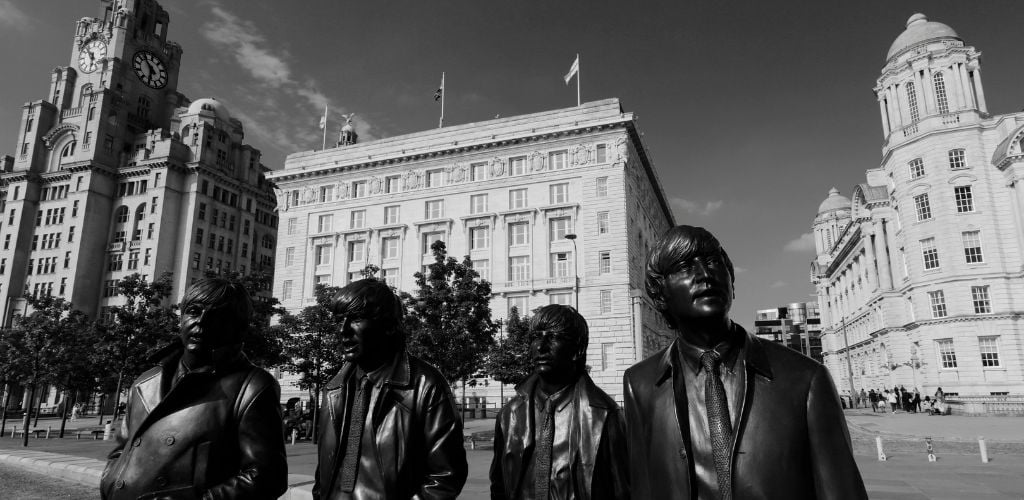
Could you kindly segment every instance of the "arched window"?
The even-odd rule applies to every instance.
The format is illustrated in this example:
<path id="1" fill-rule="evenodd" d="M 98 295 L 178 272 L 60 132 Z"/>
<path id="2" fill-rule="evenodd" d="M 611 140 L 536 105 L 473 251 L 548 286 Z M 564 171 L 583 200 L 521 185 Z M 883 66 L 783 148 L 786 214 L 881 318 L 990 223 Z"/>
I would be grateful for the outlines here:
<path id="1" fill-rule="evenodd" d="M 142 222 L 146 214 L 146 204 L 142 203 L 137 208 L 134 214 L 132 236 L 131 240 L 136 241 L 141 240 L 142 230 Z"/>
<path id="2" fill-rule="evenodd" d="M 61 156 L 61 162 L 65 161 L 65 159 L 70 157 L 74 155 L 76 145 L 76 141 L 73 140 L 69 142 L 62 148 L 60 156 Z"/>
<path id="3" fill-rule="evenodd" d="M 933 75 L 933 80 L 939 114 L 945 114 L 949 112 L 948 100 L 945 87 L 943 73 L 938 72 Z"/>
<path id="4" fill-rule="evenodd" d="M 120 206 L 115 213 L 115 222 L 119 224 L 123 224 L 128 222 L 128 210 L 129 210 L 127 206 Z"/>
<path id="5" fill-rule="evenodd" d="M 81 91 L 78 103 L 80 107 L 85 104 L 87 100 L 91 100 L 91 96 L 93 89 L 92 84 L 86 84 L 81 87 Z"/>
<path id="6" fill-rule="evenodd" d="M 150 109 L 151 103 L 148 97 L 144 96 L 139 96 L 137 103 L 136 114 L 139 118 L 146 119 L 148 115 Z"/>
<path id="7" fill-rule="evenodd" d="M 916 84 L 912 81 L 908 81 L 905 86 L 911 122 L 915 122 L 919 120 L 919 112 L 916 91 Z"/>

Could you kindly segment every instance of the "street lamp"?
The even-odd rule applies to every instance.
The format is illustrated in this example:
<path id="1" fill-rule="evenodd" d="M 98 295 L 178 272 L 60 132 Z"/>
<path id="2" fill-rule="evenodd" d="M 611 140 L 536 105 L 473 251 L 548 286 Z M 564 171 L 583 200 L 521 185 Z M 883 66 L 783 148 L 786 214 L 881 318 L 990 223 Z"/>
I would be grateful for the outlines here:
<path id="1" fill-rule="evenodd" d="M 575 306 L 578 312 L 580 308 L 579 301 L 579 287 L 578 264 L 578 251 L 576 243 L 577 235 L 573 233 L 564 234 L 564 238 L 569 240 L 573 243 L 574 251 L 574 280 L 575 302 Z"/>

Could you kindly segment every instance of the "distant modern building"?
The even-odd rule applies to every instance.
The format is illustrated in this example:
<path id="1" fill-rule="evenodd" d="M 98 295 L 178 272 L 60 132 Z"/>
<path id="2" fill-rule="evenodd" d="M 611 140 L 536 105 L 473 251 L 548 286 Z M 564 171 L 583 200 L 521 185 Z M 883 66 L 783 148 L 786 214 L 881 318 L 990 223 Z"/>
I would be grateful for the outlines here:
<path id="1" fill-rule="evenodd" d="M 359 271 L 369 264 L 380 267 L 380 276 L 399 289 L 414 292 L 414 273 L 433 261 L 429 248 L 435 240 L 444 240 L 451 256 L 469 255 L 476 270 L 493 285 L 492 317 L 505 318 L 513 306 L 526 313 L 549 303 L 577 305 L 590 324 L 589 362 L 593 378 L 605 390 L 621 400 L 623 370 L 671 341 L 670 331 L 644 294 L 644 259 L 652 242 L 673 224 L 673 217 L 631 112 L 624 112 L 615 98 L 569 108 L 447 127 L 362 143 L 349 123 L 337 147 L 288 155 L 284 169 L 267 175 L 278 185 L 282 222 L 273 292 L 293 312 L 312 303 L 315 283 L 341 286 L 360 278 Z M 494 404 L 503 388 L 483 379 L 486 385 L 467 389 L 467 395 L 486 396 Z"/>
<path id="2" fill-rule="evenodd" d="M 880 166 L 867 170 L 865 183 L 853 187 L 851 201 L 834 188 L 819 208 L 813 227 L 818 255 L 810 267 L 822 314 L 824 359 L 841 390 L 850 388 L 848 358 L 855 389 L 904 386 L 932 394 L 939 386 L 948 394 L 987 396 L 1024 393 L 1024 304 L 1024 209 L 1024 113 L 991 114 L 987 108 L 980 72 L 980 53 L 964 42 L 952 28 L 915 13 L 890 48 L 875 90 L 881 117 L 884 142 Z"/>
<path id="3" fill-rule="evenodd" d="M 68 65 L 54 68 L 45 99 L 24 104 L 15 155 L 4 161 L 0 181 L 0 295 L 0 321 L 9 326 L 13 315 L 25 312 L 25 295 L 60 295 L 91 317 L 102 317 L 110 306 L 124 303 L 118 289 L 118 280 L 136 272 L 150 279 L 171 272 L 174 286 L 170 300 L 177 301 L 190 282 L 208 270 L 273 272 L 276 235 L 275 199 L 257 150 L 243 143 L 243 127 L 222 104 L 212 99 L 189 100 L 177 91 L 182 48 L 167 38 L 169 14 L 154 0 L 104 2 L 102 18 L 85 17 L 75 24 Z"/>
<path id="4" fill-rule="evenodd" d="M 814 302 L 797 302 L 782 306 L 757 310 L 755 315 L 754 334 L 764 339 L 783 344 L 822 363 L 821 342 L 820 336 L 821 332 L 820 316 L 818 304 Z"/>

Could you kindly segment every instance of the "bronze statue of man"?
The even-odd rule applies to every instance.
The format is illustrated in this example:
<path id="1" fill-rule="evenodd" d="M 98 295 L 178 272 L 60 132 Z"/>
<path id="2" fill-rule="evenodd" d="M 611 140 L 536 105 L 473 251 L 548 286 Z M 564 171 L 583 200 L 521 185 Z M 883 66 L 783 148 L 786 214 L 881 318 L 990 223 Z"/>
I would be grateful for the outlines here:
<path id="1" fill-rule="evenodd" d="M 467 478 L 468 468 L 463 442 L 463 426 L 455 407 L 449 384 L 436 368 L 408 353 L 405 348 L 404 309 L 399 299 L 383 281 L 366 279 L 349 283 L 333 297 L 330 307 L 340 329 L 338 337 L 343 363 L 337 375 L 325 386 L 319 421 L 318 463 L 313 490 L 313 499 L 455 499 L 461 491 Z"/>
<path id="2" fill-rule="evenodd" d="M 118 437 L 118 444 L 110 455 L 101 479 L 101 497 L 110 500 L 146 498 L 203 499 L 237 498 L 276 499 L 287 490 L 287 466 L 280 405 L 280 388 L 275 378 L 263 369 L 253 366 L 241 351 L 242 340 L 253 314 L 251 300 L 244 287 L 223 278 L 200 280 L 188 288 L 181 303 L 180 341 L 162 349 L 152 358 L 160 364 L 141 375 L 130 387 L 126 412 Z"/>
<path id="3" fill-rule="evenodd" d="M 625 499 L 629 497 L 629 479 L 625 453 L 626 447 L 623 423 L 616 403 L 591 380 L 585 368 L 589 331 L 586 321 L 574 308 L 562 305 L 548 305 L 537 310 L 531 321 L 533 374 L 516 387 L 516 394 L 501 410 L 496 420 L 493 458 L 490 469 L 491 499 L 526 499 Z"/>
<path id="4" fill-rule="evenodd" d="M 624 375 L 625 407 L 633 495 L 638 498 L 681 499 L 785 498 L 790 499 L 862 499 L 868 497 L 853 456 L 847 426 L 832 379 L 824 366 L 787 347 L 750 335 L 728 317 L 734 294 L 734 266 L 716 238 L 703 228 L 682 225 L 672 228 L 653 247 L 647 261 L 646 291 L 677 336 L 670 346 L 628 369 Z"/>

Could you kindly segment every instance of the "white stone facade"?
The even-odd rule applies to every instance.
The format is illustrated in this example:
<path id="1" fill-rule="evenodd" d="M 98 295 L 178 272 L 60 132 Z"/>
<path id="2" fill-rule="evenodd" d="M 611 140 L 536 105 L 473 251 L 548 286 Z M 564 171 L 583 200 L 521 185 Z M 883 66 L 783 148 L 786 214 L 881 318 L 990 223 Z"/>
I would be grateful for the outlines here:
<path id="1" fill-rule="evenodd" d="M 611 99 L 570 108 L 450 127 L 288 156 L 284 169 L 268 175 L 278 186 L 281 224 L 273 292 L 292 313 L 313 302 L 313 286 L 318 282 L 341 286 L 361 277 L 358 272 L 370 263 L 381 268 L 381 275 L 400 290 L 415 292 L 414 273 L 433 261 L 428 245 L 436 238 L 444 240 L 452 257 L 470 256 L 479 272 L 493 284 L 492 318 L 505 318 L 512 304 L 526 311 L 551 303 L 576 304 L 574 277 L 579 274 L 579 309 L 590 325 L 588 359 L 595 382 L 619 400 L 624 369 L 663 344 L 668 331 L 643 294 L 643 263 L 649 243 L 674 223 L 665 197 L 638 135 L 632 113 L 623 112 L 617 100 Z M 486 396 L 490 405 L 513 391 L 481 378 L 479 386 L 466 388 L 466 396 Z M 281 381 L 286 395 L 291 394 L 286 379 Z M 576 234 L 575 244 L 563 235 Z"/>
<path id="2" fill-rule="evenodd" d="M 940 386 L 947 394 L 972 395 L 1021 394 L 1024 390 L 1024 306 L 1019 299 L 1024 291 L 1024 227 L 1021 140 L 1024 135 L 1024 112 L 993 116 L 987 112 L 980 76 L 979 53 L 964 43 L 951 28 L 916 14 L 892 47 L 876 89 L 885 139 L 880 167 L 866 171 L 867 182 L 853 188 L 852 202 L 834 193 L 822 204 L 814 224 L 818 254 L 811 271 L 822 311 L 824 360 L 841 390 L 849 390 L 851 373 L 855 390 L 903 385 L 931 395 Z M 841 227 L 834 241 L 821 237 Z"/>

